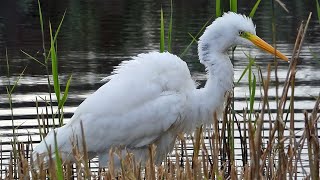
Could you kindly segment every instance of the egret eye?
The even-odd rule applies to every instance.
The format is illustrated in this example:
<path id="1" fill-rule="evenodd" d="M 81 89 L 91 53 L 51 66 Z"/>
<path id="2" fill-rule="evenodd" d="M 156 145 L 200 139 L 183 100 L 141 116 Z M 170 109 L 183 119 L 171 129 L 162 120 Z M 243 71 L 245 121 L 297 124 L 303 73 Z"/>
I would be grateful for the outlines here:
<path id="1" fill-rule="evenodd" d="M 241 36 L 245 33 L 243 31 L 239 31 L 239 36 Z"/>

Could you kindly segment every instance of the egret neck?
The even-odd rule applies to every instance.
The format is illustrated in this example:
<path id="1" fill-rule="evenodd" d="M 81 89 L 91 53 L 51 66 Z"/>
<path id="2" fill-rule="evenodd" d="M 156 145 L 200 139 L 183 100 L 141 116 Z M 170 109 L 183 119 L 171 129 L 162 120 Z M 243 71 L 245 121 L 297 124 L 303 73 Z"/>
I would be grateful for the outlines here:
<path id="1" fill-rule="evenodd" d="M 234 77 L 233 66 L 227 53 L 228 45 L 221 49 L 221 44 L 214 42 L 219 42 L 219 38 L 217 39 L 210 39 L 210 43 L 207 41 L 202 41 L 200 37 L 198 48 L 199 58 L 201 63 L 206 67 L 207 75 L 207 81 L 205 87 L 200 89 L 196 89 L 193 95 L 192 101 L 193 105 L 193 109 L 191 111 L 193 122 L 197 122 L 195 126 L 199 125 L 200 122 L 205 124 L 212 123 L 213 113 L 216 111 L 219 116 L 221 114 L 225 100 L 225 96 L 226 92 L 231 91 L 233 86 L 233 79 Z M 207 35 L 205 33 L 203 36 Z"/>

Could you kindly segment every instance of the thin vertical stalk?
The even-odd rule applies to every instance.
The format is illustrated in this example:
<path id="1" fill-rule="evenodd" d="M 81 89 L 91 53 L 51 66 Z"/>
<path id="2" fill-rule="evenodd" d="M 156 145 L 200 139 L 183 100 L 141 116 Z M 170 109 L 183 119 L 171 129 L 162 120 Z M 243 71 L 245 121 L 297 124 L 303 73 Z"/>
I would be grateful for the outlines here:
<path id="1" fill-rule="evenodd" d="M 294 150 L 296 147 L 295 148 L 295 143 L 294 120 L 294 114 L 295 116 L 294 109 L 294 105 L 295 81 L 295 75 L 296 71 L 294 71 L 292 72 L 291 83 L 291 89 L 290 106 L 290 140 L 289 144 L 290 144 L 289 148 L 293 151 L 292 152 L 291 156 L 297 157 L 296 156 L 296 154 Z M 289 166 L 291 170 L 288 171 L 290 179 L 293 179 L 293 174 L 295 171 L 295 169 L 293 169 L 293 157 L 287 157 L 289 158 L 288 166 Z"/>
<path id="2" fill-rule="evenodd" d="M 172 29 L 173 13 L 173 0 L 171 0 L 170 3 L 170 19 L 169 23 L 168 36 L 168 41 L 167 48 L 168 52 L 171 52 L 172 50 L 172 46 L 171 48 L 172 42 Z"/>
<path id="3" fill-rule="evenodd" d="M 277 116 L 276 120 L 278 135 L 279 144 L 278 147 L 278 169 L 277 173 L 279 178 L 281 179 L 285 179 L 285 164 L 284 159 L 285 155 L 284 150 L 284 143 L 279 140 L 283 139 L 283 134 L 284 128 L 282 122 L 282 115 L 283 115 L 279 109 L 280 108 L 279 105 L 279 96 L 278 92 L 279 88 L 278 69 L 278 64 L 275 54 L 274 56 L 274 63 L 275 73 L 275 77 L 276 101 Z M 277 47 L 276 46 L 276 31 L 275 12 L 275 5 L 274 0 L 272 0 L 272 37 L 273 45 L 276 52 Z"/>
<path id="4" fill-rule="evenodd" d="M 164 22 L 163 11 L 161 7 L 160 16 L 160 51 L 161 53 L 164 52 Z"/>
<path id="5" fill-rule="evenodd" d="M 52 97 L 51 93 L 52 93 L 51 89 L 51 85 L 49 69 L 48 64 L 48 57 L 46 53 L 45 43 L 44 28 L 43 18 L 41 6 L 40 0 L 38 0 L 38 5 L 39 17 L 41 30 L 42 40 L 42 44 L 44 60 L 44 63 L 46 71 L 47 82 L 49 98 L 50 103 L 51 113 L 53 124 L 53 128 L 55 128 L 55 118 L 53 108 Z"/>
<path id="6" fill-rule="evenodd" d="M 230 0 L 230 9 L 232 12 L 236 12 L 237 14 L 237 0 Z"/>
<path id="7" fill-rule="evenodd" d="M 221 15 L 221 0 L 216 0 L 216 11 L 215 9 L 216 13 L 216 18 L 220 17 Z"/>
<path id="8" fill-rule="evenodd" d="M 262 137 L 261 138 L 262 128 L 264 120 L 265 109 L 268 101 L 268 93 L 270 81 L 271 71 L 271 66 L 272 65 L 268 64 L 268 68 L 267 72 L 268 72 L 266 80 L 262 82 L 263 88 L 264 89 L 263 102 L 260 115 L 256 124 L 255 140 L 256 152 L 256 159 L 258 162 L 260 157 L 261 157 L 261 153 Z M 259 167 L 256 169 L 260 170 L 258 172 L 262 174 L 263 168 L 263 164 L 265 164 L 266 163 L 262 163 L 262 165 L 260 165 L 260 161 L 257 165 Z"/>

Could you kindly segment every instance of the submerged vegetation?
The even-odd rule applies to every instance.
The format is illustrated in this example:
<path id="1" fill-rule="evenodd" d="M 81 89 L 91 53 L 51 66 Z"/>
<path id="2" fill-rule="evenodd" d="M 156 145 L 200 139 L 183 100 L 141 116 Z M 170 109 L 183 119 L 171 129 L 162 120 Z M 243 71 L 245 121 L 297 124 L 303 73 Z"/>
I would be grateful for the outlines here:
<path id="1" fill-rule="evenodd" d="M 84 179 L 175 179 L 281 179 L 303 177 L 309 179 L 320 179 L 319 164 L 320 158 L 318 130 L 320 95 L 314 99 L 314 109 L 303 111 L 305 128 L 297 131 L 294 125 L 295 101 L 295 79 L 300 59 L 299 57 L 310 19 L 311 14 L 306 22 L 302 22 L 298 32 L 290 63 L 284 84 L 280 95 L 277 94 L 277 112 L 271 112 L 269 101 L 269 87 L 271 83 L 278 83 L 277 68 L 276 60 L 268 65 L 267 71 L 263 73 L 261 68 L 255 63 L 255 59 L 248 55 L 248 63 L 236 85 L 247 75 L 249 96 L 247 100 L 247 106 L 240 112 L 234 110 L 234 101 L 231 94 L 224 109 L 222 119 L 218 119 L 216 114 L 213 114 L 213 125 L 209 127 L 199 127 L 194 134 L 186 136 L 182 134 L 178 139 L 173 153 L 159 166 L 155 165 L 154 160 L 155 146 L 149 146 L 150 157 L 145 167 L 136 161 L 132 154 L 128 153 L 125 157 L 121 157 L 121 153 L 114 149 L 110 152 L 110 156 L 114 156 L 114 152 L 119 155 L 121 163 L 121 169 L 116 169 L 111 161 L 108 168 L 99 168 L 94 160 L 90 162 L 86 152 L 82 152 L 76 147 L 81 146 L 86 149 L 85 140 L 76 145 L 72 152 L 78 161 L 74 164 L 62 162 L 58 157 L 57 161 L 50 159 L 48 164 L 39 161 L 35 163 L 31 155 L 33 147 L 31 135 L 28 142 L 19 142 L 15 137 L 15 129 L 13 117 L 12 96 L 19 79 L 12 84 L 8 81 L 7 92 L 12 116 L 13 136 L 11 157 L 5 171 L 0 173 L 0 179 Z M 55 33 L 49 23 L 50 37 L 50 49 L 46 51 L 44 41 L 44 26 L 40 4 L 38 0 L 41 29 L 43 40 L 43 61 L 39 60 L 25 52 L 28 57 L 37 62 L 46 69 L 50 99 L 40 99 L 45 102 L 46 109 L 51 109 L 52 114 L 38 112 L 38 119 L 40 140 L 54 127 L 63 125 L 63 107 L 67 99 L 72 76 L 68 79 L 63 95 L 60 88 L 58 70 L 57 39 L 65 14 Z M 161 9 L 160 42 L 160 52 L 165 51 L 165 28 L 163 12 Z M 167 51 L 171 51 L 172 29 L 172 3 L 167 38 Z M 195 36 L 190 35 L 192 39 L 190 43 L 180 56 L 183 56 L 188 49 L 196 40 L 207 25 L 208 21 Z M 240 160 L 236 160 L 236 145 L 234 132 L 239 134 Z M 302 151 L 307 151 L 309 171 L 302 164 Z M 223 11 L 220 0 L 216 0 L 216 17 L 221 16 Z M 58 107 L 55 109 L 50 89 L 53 84 Z M 237 11 L 237 1 L 230 0 L 230 10 Z M 250 14 L 252 18 L 261 0 L 257 1 Z M 259 109 L 255 109 L 254 104 L 260 98 Z M 49 151 L 55 151 L 55 156 L 59 157 L 58 149 L 54 148 Z M 2 153 L 0 153 L 0 167 L 4 166 L 2 159 Z M 7 56 L 8 72 L 9 78 L 9 62 Z M 272 73 L 275 73 L 274 79 L 270 78 Z M 276 117 L 272 117 L 272 113 L 276 113 Z M 22 71 L 20 77 L 24 76 Z M 38 98 L 36 102 L 38 109 Z M 260 92 L 260 97 L 256 93 Z M 267 127 L 268 131 L 264 132 Z"/>

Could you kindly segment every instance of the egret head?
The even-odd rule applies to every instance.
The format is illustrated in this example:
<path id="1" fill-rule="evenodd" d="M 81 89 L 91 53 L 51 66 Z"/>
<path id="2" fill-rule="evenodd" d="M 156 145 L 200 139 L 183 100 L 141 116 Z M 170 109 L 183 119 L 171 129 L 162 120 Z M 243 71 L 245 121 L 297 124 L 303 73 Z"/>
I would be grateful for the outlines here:
<path id="1" fill-rule="evenodd" d="M 198 50 L 199 52 L 200 59 L 207 54 L 212 51 L 216 52 L 225 53 L 230 47 L 238 45 L 249 46 L 253 46 L 258 47 L 270 53 L 275 55 L 284 60 L 288 61 L 287 57 L 278 51 L 277 51 L 270 45 L 264 41 L 256 35 L 255 25 L 253 23 L 251 19 L 243 15 L 238 14 L 231 12 L 224 13 L 222 17 L 217 18 L 211 25 L 209 25 L 203 35 L 200 37 Z"/>

